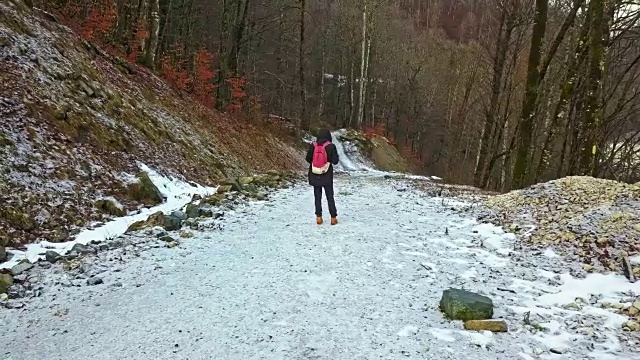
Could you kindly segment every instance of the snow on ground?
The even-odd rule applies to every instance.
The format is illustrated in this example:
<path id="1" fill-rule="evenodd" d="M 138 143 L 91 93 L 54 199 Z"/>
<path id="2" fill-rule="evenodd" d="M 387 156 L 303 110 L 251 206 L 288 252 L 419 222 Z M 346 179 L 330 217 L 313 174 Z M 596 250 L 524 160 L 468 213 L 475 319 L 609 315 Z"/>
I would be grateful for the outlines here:
<path id="1" fill-rule="evenodd" d="M 104 285 L 64 288 L 53 285 L 28 305 L 28 311 L 0 311 L 0 336 L 4 344 L 3 354 L 12 359 L 297 359 L 475 359 L 482 360 L 543 359 L 638 359 L 638 353 L 629 353 L 617 337 L 623 318 L 597 306 L 600 300 L 624 298 L 623 291 L 640 292 L 640 284 L 631 284 L 614 275 L 592 275 L 579 281 L 564 273 L 558 258 L 513 252 L 515 238 L 499 229 L 452 212 L 438 200 L 411 189 L 399 191 L 397 181 L 370 177 L 338 176 L 336 186 L 340 225 L 314 225 L 312 190 L 302 185 L 273 194 L 273 201 L 256 203 L 227 214 L 224 230 L 198 233 L 175 249 L 153 248 L 127 263 L 107 261 L 118 254 L 104 255 Z M 491 296 L 495 305 L 495 317 L 506 319 L 511 332 L 502 334 L 466 332 L 461 323 L 445 320 L 437 308 L 443 290 L 454 286 Z M 577 296 L 586 299 L 581 310 L 573 305 Z M 523 317 L 528 312 L 532 326 L 524 324 Z"/>
<path id="2" fill-rule="evenodd" d="M 339 226 L 315 226 L 313 219 L 313 195 L 308 187 L 296 187 L 276 193 L 271 202 L 258 202 L 228 213 L 222 230 L 197 232 L 176 249 L 152 248 L 124 263 L 121 256 L 133 249 L 118 249 L 100 253 L 95 265 L 102 268 L 103 286 L 63 287 L 51 280 L 41 297 L 32 300 L 25 311 L 0 311 L 0 336 L 5 346 L 1 354 L 13 359 L 287 359 L 505 359 L 577 359 L 610 360 L 638 359 L 619 335 L 625 318 L 601 307 L 606 303 L 625 303 L 640 287 L 614 275 L 591 274 L 585 279 L 576 279 L 567 273 L 563 259 L 551 249 L 538 255 L 514 251 L 515 237 L 494 226 L 482 224 L 450 210 L 453 202 L 427 197 L 400 180 L 390 179 L 340 150 L 346 169 L 358 170 L 337 177 L 336 190 L 340 222 Z M 509 333 L 467 332 L 460 323 L 446 320 L 437 308 L 443 290 L 453 287 L 471 290 L 491 297 L 495 305 L 495 317 L 507 320 Z M 213 192 L 151 173 L 151 178 L 168 197 L 167 204 L 81 234 L 78 242 L 121 233 L 129 223 L 143 218 L 153 211 L 177 209 L 195 192 Z M 67 275 L 57 266 L 48 278 L 58 279 Z"/>
<path id="3" fill-rule="evenodd" d="M 154 184 L 166 198 L 165 202 L 155 207 L 143 209 L 137 213 L 128 216 L 117 218 L 99 227 L 82 231 L 71 241 L 60 243 L 54 243 L 46 241 L 27 245 L 27 250 L 23 251 L 12 249 L 7 250 L 12 256 L 10 260 L 0 264 L 0 269 L 12 267 L 26 258 L 33 263 L 44 258 L 44 253 L 50 250 L 55 251 L 63 255 L 69 252 L 76 243 L 87 244 L 93 240 L 101 241 L 123 234 L 132 223 L 147 219 L 149 215 L 161 211 L 167 213 L 181 208 L 191 200 L 194 194 L 207 195 L 215 193 L 215 188 L 193 185 L 172 177 L 170 178 L 163 176 L 143 163 L 138 163 L 139 168 L 147 173 Z M 124 175 L 127 179 L 136 177 Z"/>

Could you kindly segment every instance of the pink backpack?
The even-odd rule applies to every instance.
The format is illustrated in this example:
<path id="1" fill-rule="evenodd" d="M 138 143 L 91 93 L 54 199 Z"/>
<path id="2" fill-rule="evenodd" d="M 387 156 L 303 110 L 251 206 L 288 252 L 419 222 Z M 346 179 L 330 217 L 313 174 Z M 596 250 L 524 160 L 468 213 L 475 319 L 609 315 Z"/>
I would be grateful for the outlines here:
<path id="1" fill-rule="evenodd" d="M 329 169 L 330 164 L 328 160 L 328 156 L 326 151 L 326 147 L 332 142 L 326 142 L 320 146 L 317 142 L 313 142 L 314 150 L 312 164 L 312 172 L 319 175 L 321 174 L 325 174 Z"/>

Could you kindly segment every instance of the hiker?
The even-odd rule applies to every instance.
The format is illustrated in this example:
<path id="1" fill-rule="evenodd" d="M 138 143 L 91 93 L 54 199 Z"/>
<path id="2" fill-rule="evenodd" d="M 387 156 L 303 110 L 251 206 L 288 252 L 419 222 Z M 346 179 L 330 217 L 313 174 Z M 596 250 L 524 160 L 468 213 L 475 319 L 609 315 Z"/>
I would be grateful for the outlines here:
<path id="1" fill-rule="evenodd" d="M 333 166 L 339 163 L 339 157 L 336 147 L 332 142 L 332 137 L 329 129 L 322 129 L 319 133 L 316 141 L 310 144 L 306 157 L 306 161 L 310 164 L 309 171 L 309 184 L 314 187 L 316 220 L 318 225 L 323 224 L 322 209 L 322 191 L 324 190 L 328 202 L 329 210 L 331 217 L 331 224 L 334 225 L 338 224 L 336 206 L 334 201 L 333 178 Z"/>

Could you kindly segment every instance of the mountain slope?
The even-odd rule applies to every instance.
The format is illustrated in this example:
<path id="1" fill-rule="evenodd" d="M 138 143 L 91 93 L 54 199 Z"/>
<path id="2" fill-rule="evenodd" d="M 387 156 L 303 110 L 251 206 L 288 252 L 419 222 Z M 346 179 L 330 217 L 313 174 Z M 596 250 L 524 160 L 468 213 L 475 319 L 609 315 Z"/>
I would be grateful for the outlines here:
<path id="1" fill-rule="evenodd" d="M 266 132 L 204 107 L 177 92 L 148 70 L 125 62 L 82 40 L 70 30 L 38 12 L 28 9 L 21 1 L 11 0 L 0 3 L 0 134 L 0 201 L 3 205 L 0 215 L 0 244 L 16 245 L 41 239 L 57 241 L 64 241 L 79 228 L 93 221 L 101 221 L 109 216 L 95 209 L 94 202 L 104 196 L 115 196 L 129 211 L 142 205 L 129 186 L 131 175 L 139 171 L 138 163 L 142 162 L 161 172 L 181 177 L 205 185 L 213 184 L 227 177 L 273 169 L 296 169 L 302 165 L 300 148 Z"/>

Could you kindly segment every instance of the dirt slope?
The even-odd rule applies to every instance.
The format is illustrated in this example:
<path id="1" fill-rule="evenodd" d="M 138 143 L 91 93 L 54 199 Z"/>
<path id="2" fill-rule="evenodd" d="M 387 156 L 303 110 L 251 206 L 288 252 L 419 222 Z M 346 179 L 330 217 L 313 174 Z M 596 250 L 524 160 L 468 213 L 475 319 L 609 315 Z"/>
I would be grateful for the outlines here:
<path id="1" fill-rule="evenodd" d="M 102 221 L 108 216 L 95 209 L 94 202 L 103 196 L 114 196 L 130 210 L 140 205 L 128 188 L 131 176 L 139 171 L 137 164 L 141 162 L 161 172 L 206 185 L 212 185 L 227 177 L 269 170 L 299 169 L 303 160 L 297 144 L 290 144 L 266 132 L 204 107 L 177 92 L 148 70 L 125 62 L 82 40 L 70 30 L 38 11 L 29 9 L 19 0 L 0 1 L 0 149 L 0 244 L 16 245 L 39 240 L 64 241 L 77 229 L 93 221 Z"/>

